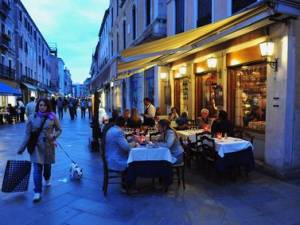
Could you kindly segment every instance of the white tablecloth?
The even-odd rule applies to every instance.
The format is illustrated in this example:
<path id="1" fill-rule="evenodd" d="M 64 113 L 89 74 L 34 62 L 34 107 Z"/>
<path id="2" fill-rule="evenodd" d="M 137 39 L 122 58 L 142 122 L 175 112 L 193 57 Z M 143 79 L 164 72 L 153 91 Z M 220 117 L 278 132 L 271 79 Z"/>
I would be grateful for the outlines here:
<path id="1" fill-rule="evenodd" d="M 237 138 L 229 137 L 226 139 L 224 138 L 220 139 L 214 138 L 216 147 L 216 151 L 218 152 L 219 156 L 223 158 L 224 156 L 224 154 L 229 153 L 237 152 L 248 148 L 249 147 L 253 147 L 251 143 L 251 142 L 241 139 Z"/>
<path id="2" fill-rule="evenodd" d="M 177 133 L 179 137 L 182 137 L 185 141 L 188 137 L 191 141 L 192 142 L 196 142 L 196 135 L 197 133 L 201 133 L 205 131 L 202 129 L 199 129 L 195 130 L 180 130 L 175 132 Z"/>
<path id="3" fill-rule="evenodd" d="M 136 148 L 132 148 L 130 151 L 127 163 L 129 164 L 130 163 L 136 161 L 167 161 L 173 163 L 177 160 L 176 159 L 172 157 L 172 156 L 169 149 L 164 147 L 146 148 L 148 147 L 138 147 Z"/>

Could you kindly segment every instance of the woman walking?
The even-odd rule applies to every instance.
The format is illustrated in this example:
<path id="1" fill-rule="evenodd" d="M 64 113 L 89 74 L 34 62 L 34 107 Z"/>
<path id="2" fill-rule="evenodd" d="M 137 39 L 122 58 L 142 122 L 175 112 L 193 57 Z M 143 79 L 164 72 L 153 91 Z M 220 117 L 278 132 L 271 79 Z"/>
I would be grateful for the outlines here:
<path id="1" fill-rule="evenodd" d="M 29 117 L 26 128 L 26 133 L 25 138 L 23 143 L 19 149 L 18 154 L 22 154 L 25 149 L 31 133 L 33 131 L 39 130 L 41 127 L 41 131 L 38 136 L 38 141 L 32 154 L 30 154 L 30 158 L 33 165 L 34 192 L 35 192 L 33 200 L 35 202 L 41 201 L 42 185 L 42 174 L 45 180 L 46 186 L 51 186 L 50 176 L 51 178 L 51 164 L 55 163 L 55 141 L 57 137 L 61 134 L 61 128 L 58 120 L 55 115 L 51 110 L 51 105 L 49 99 L 39 99 L 36 106 L 35 113 L 33 116 Z"/>

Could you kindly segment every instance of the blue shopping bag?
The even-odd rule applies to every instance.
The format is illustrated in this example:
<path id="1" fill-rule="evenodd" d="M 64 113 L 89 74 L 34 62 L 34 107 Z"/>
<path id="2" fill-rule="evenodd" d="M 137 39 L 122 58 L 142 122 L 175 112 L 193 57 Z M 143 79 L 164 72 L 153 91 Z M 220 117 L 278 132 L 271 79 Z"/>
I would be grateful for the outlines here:
<path id="1" fill-rule="evenodd" d="M 8 160 L 6 165 L 5 172 L 2 185 L 2 192 L 10 193 L 11 192 L 23 192 L 28 190 L 28 187 L 31 169 L 31 163 L 30 161 L 22 160 Z"/>

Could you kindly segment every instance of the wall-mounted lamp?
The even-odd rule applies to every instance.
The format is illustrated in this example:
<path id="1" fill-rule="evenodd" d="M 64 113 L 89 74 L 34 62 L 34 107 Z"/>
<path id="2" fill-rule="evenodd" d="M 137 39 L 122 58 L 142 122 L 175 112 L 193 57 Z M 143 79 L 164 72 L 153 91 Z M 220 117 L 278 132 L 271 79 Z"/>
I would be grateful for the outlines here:
<path id="1" fill-rule="evenodd" d="M 174 77 L 175 78 L 181 78 L 183 76 L 179 73 L 176 73 Z"/>
<path id="2" fill-rule="evenodd" d="M 266 63 L 270 65 L 272 69 L 276 72 L 278 68 L 278 58 L 275 58 L 274 61 L 269 61 L 268 57 L 269 58 L 273 57 L 274 51 L 274 42 L 268 41 L 264 42 L 259 44 L 261 55 L 261 56 L 266 58 L 267 59 Z"/>
<path id="3" fill-rule="evenodd" d="M 114 86 L 114 82 L 112 80 L 110 83 L 110 87 L 113 88 Z"/>
<path id="4" fill-rule="evenodd" d="M 168 78 L 168 73 L 164 72 L 163 72 L 161 73 L 160 74 L 160 79 L 165 80 Z"/>
<path id="5" fill-rule="evenodd" d="M 207 64 L 209 69 L 216 69 L 217 65 L 217 59 L 213 57 L 207 59 Z"/>
<path id="6" fill-rule="evenodd" d="M 186 66 L 182 66 L 179 68 L 179 72 L 181 75 L 185 75 L 187 72 L 187 67 Z"/>

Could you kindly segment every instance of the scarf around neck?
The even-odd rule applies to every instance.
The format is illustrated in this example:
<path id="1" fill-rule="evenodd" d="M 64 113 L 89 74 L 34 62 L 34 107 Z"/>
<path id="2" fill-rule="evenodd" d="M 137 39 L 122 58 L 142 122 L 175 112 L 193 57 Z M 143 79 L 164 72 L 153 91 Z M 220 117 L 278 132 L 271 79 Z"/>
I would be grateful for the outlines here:
<path id="1" fill-rule="evenodd" d="M 47 119 L 54 120 L 56 116 L 55 115 L 53 112 L 42 112 L 38 111 L 37 114 L 38 117 L 43 118 L 41 117 L 46 117 Z"/>

